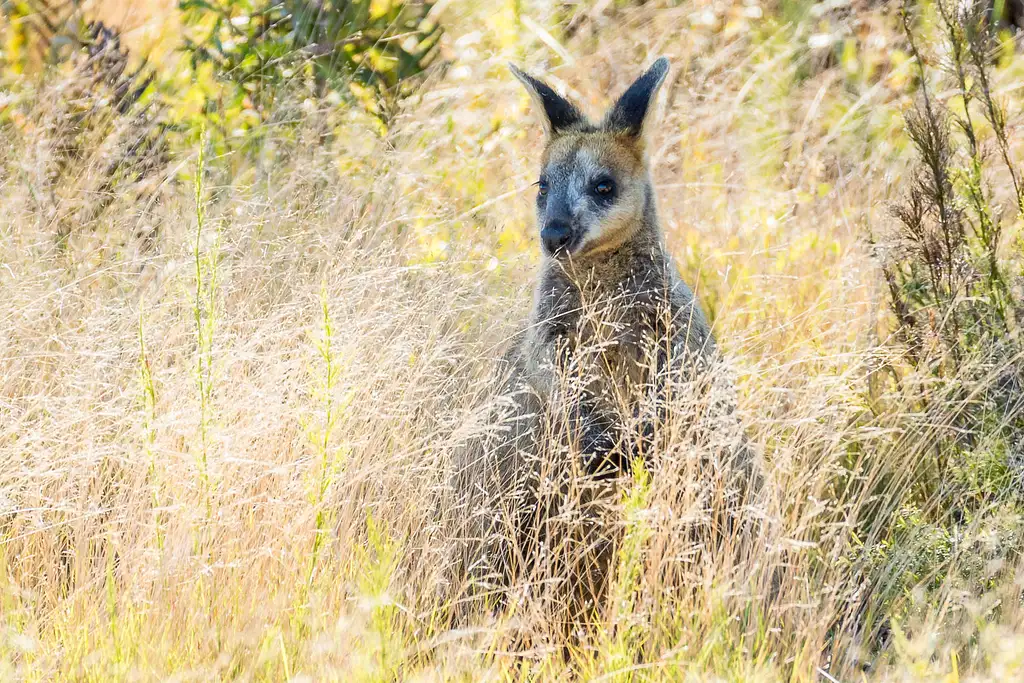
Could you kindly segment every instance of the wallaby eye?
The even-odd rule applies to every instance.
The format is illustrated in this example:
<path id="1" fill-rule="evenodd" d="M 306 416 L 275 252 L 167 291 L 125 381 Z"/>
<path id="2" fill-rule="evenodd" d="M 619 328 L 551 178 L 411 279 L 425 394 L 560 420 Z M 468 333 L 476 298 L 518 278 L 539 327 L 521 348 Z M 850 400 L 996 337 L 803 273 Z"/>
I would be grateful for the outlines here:
<path id="1" fill-rule="evenodd" d="M 543 197 L 547 195 L 548 191 L 548 184 L 546 180 L 542 179 L 537 182 L 538 192 L 538 196 Z"/>
<path id="2" fill-rule="evenodd" d="M 608 198 L 614 193 L 615 189 L 614 182 L 610 179 L 605 178 L 597 181 L 594 186 L 594 192 L 601 197 Z"/>

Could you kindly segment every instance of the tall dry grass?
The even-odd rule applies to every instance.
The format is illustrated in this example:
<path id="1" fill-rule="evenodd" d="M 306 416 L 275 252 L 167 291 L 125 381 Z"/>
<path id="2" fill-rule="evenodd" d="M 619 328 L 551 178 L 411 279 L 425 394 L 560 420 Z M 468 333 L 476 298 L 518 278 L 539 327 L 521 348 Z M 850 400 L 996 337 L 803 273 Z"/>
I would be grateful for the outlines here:
<path id="1" fill-rule="evenodd" d="M 296 104 L 297 123 L 239 172 L 237 159 L 182 152 L 144 205 L 127 185 L 98 217 L 60 237 L 57 217 L 90 198 L 88 180 L 104 171 L 103 147 L 73 158 L 62 187 L 49 175 L 62 122 L 58 94 L 15 102 L 25 114 L 2 140 L 0 221 L 0 677 L 13 680 L 210 679 L 595 679 L 858 680 L 866 667 L 879 679 L 1009 680 L 1022 674 L 1024 641 L 1018 522 L 1010 505 L 998 524 L 965 525 L 952 553 L 932 559 L 927 538 L 886 547 L 934 442 L 934 426 L 953 419 L 957 406 L 921 415 L 884 373 L 893 358 L 883 286 L 865 237 L 889 224 L 888 205 L 912 161 L 900 118 L 913 81 L 908 63 L 888 58 L 900 34 L 891 16 L 867 11 L 851 31 L 876 30 L 854 65 L 807 47 L 821 17 L 757 22 L 746 8 L 699 3 L 580 15 L 573 38 L 556 38 L 546 28 L 568 19 L 543 6 L 484 8 L 453 2 L 444 15 L 451 68 L 430 78 L 385 133 L 356 114 L 339 119 L 329 105 Z M 529 189 L 541 140 L 526 99 L 503 68 L 508 57 L 541 69 L 594 110 L 623 88 L 651 56 L 667 53 L 675 65 L 650 149 L 667 243 L 704 305 L 738 379 L 740 420 L 764 461 L 764 492 L 746 511 L 757 531 L 709 545 L 691 531 L 715 512 L 692 440 L 670 436 L 654 465 L 625 482 L 606 513 L 621 539 L 606 606 L 591 631 L 568 639 L 547 619 L 542 595 L 524 595 L 513 610 L 457 621 L 452 604 L 464 586 L 443 587 L 447 544 L 435 510 L 452 450 L 476 428 L 492 365 L 527 315 L 535 257 Z M 969 578 L 981 563 L 985 591 Z"/>

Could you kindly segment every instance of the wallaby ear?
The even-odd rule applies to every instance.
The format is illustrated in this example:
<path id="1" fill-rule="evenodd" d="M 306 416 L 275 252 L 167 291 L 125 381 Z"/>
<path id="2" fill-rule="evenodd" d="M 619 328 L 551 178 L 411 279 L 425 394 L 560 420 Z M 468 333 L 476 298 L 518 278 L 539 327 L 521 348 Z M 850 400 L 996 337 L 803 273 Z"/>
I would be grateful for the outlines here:
<path id="1" fill-rule="evenodd" d="M 606 115 L 603 126 L 609 130 L 624 132 L 639 138 L 643 133 L 645 120 L 650 109 L 650 105 L 669 71 L 669 62 L 665 57 L 661 57 L 628 88 Z"/>
<path id="2" fill-rule="evenodd" d="M 509 67 L 514 76 L 523 84 L 533 99 L 544 112 L 544 120 L 545 130 L 548 135 L 555 135 L 587 119 L 576 106 L 556 93 L 550 86 L 526 73 L 510 62 Z"/>

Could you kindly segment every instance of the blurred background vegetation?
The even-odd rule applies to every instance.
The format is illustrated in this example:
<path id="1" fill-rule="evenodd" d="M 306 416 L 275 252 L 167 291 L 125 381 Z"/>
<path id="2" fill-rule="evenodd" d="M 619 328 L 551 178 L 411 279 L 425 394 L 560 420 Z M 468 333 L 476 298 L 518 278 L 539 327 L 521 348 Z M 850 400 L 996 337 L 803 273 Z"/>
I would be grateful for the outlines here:
<path id="1" fill-rule="evenodd" d="M 632 659 L 668 658 L 682 641 L 700 651 L 681 670 L 698 677 L 819 679 L 819 671 L 943 680 L 1024 676 L 1024 363 L 1020 324 L 1024 317 L 1024 169 L 1018 131 L 1023 72 L 1017 3 L 743 0 L 530 2 L 238 0 L 126 1 L 1 0 L 0 5 L 0 291 L 6 295 L 0 445 L 5 450 L 2 661 L 13 677 L 78 677 L 137 674 L 124 639 L 152 655 L 148 676 L 182 669 L 246 678 L 359 669 L 386 680 L 409 668 L 529 675 L 530 667 L 503 659 L 498 644 L 472 664 L 410 652 L 431 628 L 406 624 L 396 608 L 367 607 L 358 628 L 375 635 L 328 657 L 307 642 L 345 629 L 331 622 L 297 623 L 315 602 L 325 614 L 347 614 L 350 596 L 396 591 L 397 553 L 415 554 L 422 521 L 394 496 L 416 483 L 421 496 L 458 413 L 453 397 L 481 374 L 525 311 L 536 252 L 528 192 L 541 139 L 526 97 L 505 73 L 508 59 L 525 64 L 596 113 L 658 54 L 673 61 L 651 150 L 667 242 L 738 365 L 746 420 L 772 468 L 782 549 L 763 560 L 793 570 L 791 602 L 813 607 L 757 627 L 731 623 L 737 605 L 691 607 L 705 616 L 644 642 Z M 273 502 L 305 498 L 306 475 L 282 475 L 257 494 L 245 483 L 310 456 L 319 463 L 311 513 L 295 516 L 294 539 L 333 531 L 332 551 L 296 551 L 291 572 L 266 566 L 252 579 L 236 579 L 231 567 L 290 547 L 245 525 L 235 546 L 198 551 L 232 529 L 210 510 L 290 525 L 293 514 Z M 170 577 L 221 575 L 220 632 L 207 634 L 198 608 L 169 635 L 141 605 L 177 594 L 146 572 L 162 565 Z M 241 600 L 274 578 L 305 587 L 269 613 Z M 309 326 L 327 374 L 303 387 Z M 190 549 L 163 550 L 173 529 L 213 529 Z M 395 415 L 374 416 L 352 396 L 397 405 Z M 331 369 L 330 308 L 345 361 Z M 647 587 L 635 610 L 653 614 L 658 592 Z M 82 629 L 113 621 L 108 642 Z M 557 676 L 555 660 L 541 658 L 534 674 Z M 334 480 L 342 462 L 359 495 Z M 205 569 L 177 567 L 181 556 L 194 557 Z M 259 420 L 242 409 L 267 404 Z M 421 586 L 409 570 L 403 591 Z M 206 481 L 178 491 L 173 481 Z"/>

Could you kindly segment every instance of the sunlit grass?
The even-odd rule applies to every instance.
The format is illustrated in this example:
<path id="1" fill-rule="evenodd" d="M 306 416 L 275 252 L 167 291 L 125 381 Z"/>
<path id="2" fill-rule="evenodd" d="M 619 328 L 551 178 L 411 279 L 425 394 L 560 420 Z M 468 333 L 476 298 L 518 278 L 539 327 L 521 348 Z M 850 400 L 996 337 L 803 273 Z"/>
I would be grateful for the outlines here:
<path id="1" fill-rule="evenodd" d="M 126 189 L 104 213 L 58 239 L 59 228 L 96 200 L 104 160 L 100 140 L 53 179 L 54 145 L 71 125 L 59 91 L 20 82 L 5 114 L 0 160 L 0 675 L 2 680 L 563 680 L 830 680 L 984 680 L 1024 676 L 1020 505 L 1013 496 L 985 500 L 985 512 L 949 533 L 909 500 L 934 446 L 934 427 L 951 423 L 956 404 L 928 412 L 905 398 L 919 377 L 893 378 L 892 320 L 866 236 L 881 233 L 912 158 L 900 118 L 914 87 L 893 16 L 865 10 L 862 25 L 876 37 L 811 49 L 812 37 L 838 26 L 839 20 L 744 3 L 653 3 L 586 16 L 571 39 L 559 33 L 577 10 L 516 1 L 495 11 L 456 1 L 443 12 L 449 70 L 432 74 L 389 126 L 334 104 L 299 103 L 253 160 L 199 143 L 178 150 L 166 178 L 143 202 Z M 527 314 L 536 260 L 531 191 L 541 140 L 528 100 L 504 69 L 509 58 L 546 73 L 596 112 L 658 53 L 674 60 L 650 149 L 669 250 L 709 312 L 738 382 L 741 421 L 764 460 L 766 491 L 746 512 L 753 522 L 710 545 L 695 530 L 722 532 L 713 519 L 715 488 L 683 423 L 672 426 L 652 467 L 636 467 L 607 512 L 620 538 L 607 596 L 586 634 L 567 640 L 537 590 L 502 613 L 459 616 L 466 589 L 446 574 L 449 546 L 437 510 L 453 449 L 479 428 L 487 375 Z M 999 72 L 1014 103 L 1017 58 Z M 180 108 L 193 112 L 196 92 L 182 89 Z M 172 74 L 179 55 L 158 55 Z"/>

